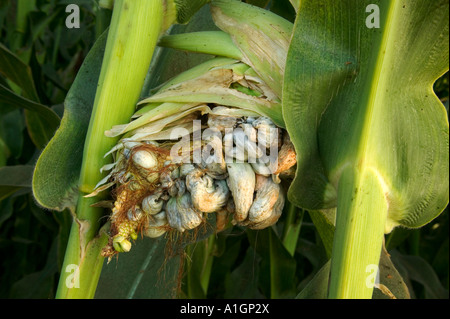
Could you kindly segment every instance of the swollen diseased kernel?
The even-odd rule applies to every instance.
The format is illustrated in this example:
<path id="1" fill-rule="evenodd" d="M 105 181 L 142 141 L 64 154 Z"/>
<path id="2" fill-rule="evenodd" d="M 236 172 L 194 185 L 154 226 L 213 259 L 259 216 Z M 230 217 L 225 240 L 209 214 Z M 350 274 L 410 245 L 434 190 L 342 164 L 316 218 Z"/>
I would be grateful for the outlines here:
<path id="1" fill-rule="evenodd" d="M 104 250 L 104 256 L 110 257 L 118 252 L 129 252 L 140 231 L 146 237 L 155 238 L 174 231 L 181 233 L 197 228 L 204 222 L 206 214 L 215 214 L 217 231 L 221 231 L 228 225 L 231 217 L 231 224 L 252 229 L 261 229 L 271 226 L 279 219 L 284 205 L 285 197 L 280 177 L 295 165 L 296 155 L 287 133 L 277 127 L 266 117 L 231 117 L 221 116 L 206 121 L 210 125 L 230 123 L 241 129 L 236 132 L 222 126 L 209 132 L 202 146 L 208 145 L 206 156 L 198 163 L 177 163 L 169 155 L 170 141 L 155 142 L 150 140 L 134 141 L 123 141 L 117 149 L 117 160 L 108 180 L 116 182 L 117 194 L 110 218 L 112 223 L 110 244 Z M 272 147 L 279 141 L 283 143 L 277 146 L 278 152 L 276 171 L 263 156 L 268 150 L 266 143 Z M 256 128 L 263 126 L 278 129 L 277 134 L 260 133 Z M 231 153 L 227 154 L 226 143 L 230 143 L 233 150 L 239 149 L 245 156 Z M 250 145 L 245 143 L 257 141 L 258 135 L 264 139 L 263 147 L 257 144 Z M 192 160 L 195 151 L 194 142 L 189 142 L 189 148 Z M 220 130 L 227 131 L 222 139 L 216 133 Z M 249 162 L 249 158 L 256 158 L 256 162 Z"/>

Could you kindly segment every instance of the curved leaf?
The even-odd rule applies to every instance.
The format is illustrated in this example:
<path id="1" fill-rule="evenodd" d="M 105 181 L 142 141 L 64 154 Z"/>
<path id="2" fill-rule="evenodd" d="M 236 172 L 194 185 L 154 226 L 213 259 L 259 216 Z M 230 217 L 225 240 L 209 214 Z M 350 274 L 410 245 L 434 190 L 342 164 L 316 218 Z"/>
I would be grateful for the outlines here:
<path id="1" fill-rule="evenodd" d="M 33 166 L 29 165 L 18 165 L 14 166 L 6 166 L 0 168 L 0 200 L 2 200 L 10 195 L 15 192 L 23 188 L 27 188 L 31 187 L 31 179 L 33 170 Z"/>
<path id="2" fill-rule="evenodd" d="M 326 299 L 328 292 L 328 286 L 330 270 L 331 263 L 329 261 L 324 264 L 314 276 L 295 298 L 298 299 Z"/>
<path id="3" fill-rule="evenodd" d="M 0 84 L 0 101 L 2 102 L 1 107 L 4 108 L 6 104 L 12 107 L 23 108 L 27 110 L 35 112 L 40 115 L 41 119 L 46 121 L 46 123 L 49 127 L 51 129 L 55 130 L 58 126 L 60 121 L 58 115 L 51 109 L 46 106 L 34 101 L 30 100 L 19 95 L 14 92 L 6 87 Z"/>
<path id="4" fill-rule="evenodd" d="M 30 67 L 20 60 L 20 58 L 0 43 L 0 73 L 19 86 L 22 92 L 23 97 L 14 92 L 3 85 L 0 85 L 0 101 L 5 103 L 10 106 L 17 107 L 21 107 L 26 109 L 25 116 L 29 133 L 33 142 L 39 149 L 43 149 L 53 135 L 60 122 L 59 118 L 53 110 L 39 103 L 39 98 L 32 75 Z"/>
<path id="5" fill-rule="evenodd" d="M 393 226 L 397 223 L 410 227 L 417 227 L 426 223 L 439 214 L 448 203 L 448 123 L 445 109 L 432 91 L 432 85 L 448 68 L 448 5 L 447 1 L 377 2 L 380 11 L 381 27 L 369 29 L 365 24 L 367 16 L 365 4 L 357 1 L 344 1 L 337 3 L 303 1 L 298 16 L 288 58 L 283 100 L 286 125 L 299 152 L 297 175 L 288 195 L 298 205 L 309 208 L 335 206 L 336 190 L 343 170 L 358 164 L 373 170 L 388 195 L 390 220 Z"/>
<path id="6" fill-rule="evenodd" d="M 263 273 L 260 277 L 260 282 L 265 295 L 273 299 L 288 298 L 295 296 L 295 289 L 294 282 L 296 266 L 296 260 L 290 254 L 283 245 L 282 242 L 272 228 L 267 228 L 263 230 L 257 231 L 246 230 L 250 242 L 253 247 L 262 256 L 261 269 Z"/>
<path id="7" fill-rule="evenodd" d="M 0 74 L 4 76 L 12 81 L 20 87 L 23 91 L 25 96 L 35 101 L 39 100 L 30 67 L 26 64 L 17 56 L 6 47 L 0 43 Z"/>

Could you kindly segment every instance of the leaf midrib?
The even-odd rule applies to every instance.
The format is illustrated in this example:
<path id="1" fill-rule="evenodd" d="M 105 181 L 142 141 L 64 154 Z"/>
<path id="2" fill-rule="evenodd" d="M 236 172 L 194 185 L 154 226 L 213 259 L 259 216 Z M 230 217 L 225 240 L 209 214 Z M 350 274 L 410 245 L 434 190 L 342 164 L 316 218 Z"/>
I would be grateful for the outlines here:
<path id="1" fill-rule="evenodd" d="M 377 168 L 377 163 L 372 163 L 370 159 L 375 158 L 372 153 L 372 145 L 370 142 L 372 133 L 375 128 L 373 125 L 374 121 L 375 108 L 383 101 L 383 97 L 385 90 L 385 84 L 388 83 L 385 79 L 389 73 L 389 70 L 386 71 L 386 50 L 388 46 L 390 38 L 390 34 L 396 12 L 396 6 L 392 0 L 389 4 L 389 8 L 387 11 L 386 23 L 382 27 L 384 31 L 378 52 L 378 56 L 374 65 L 372 79 L 367 96 L 367 104 L 361 135 L 358 146 L 358 150 L 352 165 L 357 165 L 356 169 L 362 174 L 366 170 L 372 170 L 377 177 L 381 186 L 385 189 L 387 184 L 388 184 L 382 173 Z"/>

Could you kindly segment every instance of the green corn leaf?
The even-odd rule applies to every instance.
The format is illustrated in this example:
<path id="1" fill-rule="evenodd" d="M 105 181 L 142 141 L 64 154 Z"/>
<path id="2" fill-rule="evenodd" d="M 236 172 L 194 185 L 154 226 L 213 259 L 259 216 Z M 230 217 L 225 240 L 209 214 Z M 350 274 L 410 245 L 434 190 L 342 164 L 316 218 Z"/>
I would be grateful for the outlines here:
<path id="1" fill-rule="evenodd" d="M 225 291 L 224 298 L 231 299 L 263 299 L 268 297 L 263 295 L 258 286 L 258 282 L 257 278 L 261 276 L 261 267 L 254 261 L 258 260 L 258 255 L 252 247 L 249 247 L 245 252 L 245 256 L 242 262 L 236 267 L 232 267 L 221 269 L 223 274 L 225 285 Z M 232 253 L 227 256 L 223 256 L 222 263 L 215 265 L 215 269 L 219 268 L 221 264 L 228 262 L 229 258 L 234 256 Z"/>
<path id="2" fill-rule="evenodd" d="M 215 242 L 215 233 L 207 239 L 187 246 L 186 250 L 187 258 L 186 266 L 187 278 L 187 296 L 190 298 L 204 298 L 207 296 L 209 280 L 210 280 L 211 270 L 213 259 L 213 253 Z"/>
<path id="3" fill-rule="evenodd" d="M 9 153 L 10 153 L 8 148 L 6 144 L 0 135 L 0 167 L 2 167 L 6 165 L 7 159 L 9 157 Z"/>
<path id="4" fill-rule="evenodd" d="M 14 198 L 10 197 L 0 201 L 0 227 L 2 227 L 3 226 L 5 222 L 7 222 L 14 212 L 13 207 L 14 202 Z"/>
<path id="5" fill-rule="evenodd" d="M 297 203 L 309 208 L 334 206 L 337 183 L 343 169 L 355 161 L 357 150 L 364 148 L 373 156 L 370 165 L 374 165 L 391 193 L 393 203 L 391 211 L 401 216 L 403 208 L 420 213 L 420 207 L 429 208 L 431 218 L 428 213 L 406 215 L 402 221 L 406 226 L 417 227 L 434 217 L 445 207 L 448 196 L 448 183 L 433 182 L 445 180 L 448 172 L 448 125 L 444 108 L 432 91 L 432 83 L 448 69 L 446 31 L 448 25 L 440 12 L 447 10 L 444 4 L 438 3 L 420 6 L 421 1 L 409 4 L 400 2 L 396 5 L 380 2 L 380 18 L 387 24 L 379 29 L 365 28 L 365 6 L 360 5 L 360 10 L 350 10 L 356 3 L 348 1 L 317 9 L 326 3 L 316 4 L 305 1 L 296 24 L 296 30 L 290 50 L 289 73 L 285 79 L 284 111 L 286 123 L 296 147 L 300 150 L 297 174 L 289 195 Z M 336 18 L 330 15 L 333 8 L 350 15 L 342 20 L 359 21 L 358 29 L 353 24 L 340 26 L 345 32 L 341 32 L 330 24 L 326 24 L 327 19 Z M 331 38 L 327 48 L 311 47 L 325 42 L 317 39 Z M 305 22 L 313 16 L 323 22 L 310 25 Z M 305 61 L 299 68 L 296 56 L 302 57 Z M 431 23 L 432 19 L 441 23 Z"/>
<path id="6" fill-rule="evenodd" d="M 283 245 L 282 241 L 278 237 L 276 233 L 271 228 L 267 228 L 257 232 L 248 230 L 247 234 L 251 244 L 258 253 L 262 256 L 261 267 L 262 274 L 260 277 L 260 282 L 266 296 L 274 299 L 283 298 L 292 298 L 295 294 L 294 280 L 295 276 L 296 262 L 294 258 L 290 254 Z"/>
<path id="7" fill-rule="evenodd" d="M 336 209 L 327 209 L 329 210 L 311 211 L 309 213 L 310 217 L 312 220 L 322 241 L 325 250 L 328 257 L 331 257 L 335 229 Z"/>
<path id="8" fill-rule="evenodd" d="M 240 253 L 243 248 L 243 244 L 246 240 L 245 235 L 241 233 L 237 234 L 232 232 L 237 228 L 230 227 L 225 230 L 217 234 L 213 265 L 211 272 L 211 280 L 210 278 L 211 287 L 215 287 L 214 292 L 217 294 L 218 287 L 224 287 L 225 291 L 219 295 L 225 298 L 235 298 L 238 296 L 241 298 L 252 298 L 248 294 L 253 294 L 256 290 L 257 278 L 258 276 L 254 261 L 256 260 L 254 249 L 245 247 L 245 259 L 240 262 L 239 257 Z"/>
<path id="9" fill-rule="evenodd" d="M 51 109 L 37 102 L 22 97 L 6 87 L 0 84 L 0 107 L 3 109 L 7 105 L 14 108 L 22 108 L 26 109 L 25 116 L 28 127 L 32 126 L 36 129 L 30 129 L 30 134 L 36 146 L 37 146 L 41 149 L 47 144 L 60 124 L 60 120 L 57 114 Z M 38 133 L 40 134 L 31 135 L 31 133 Z"/>
<path id="10" fill-rule="evenodd" d="M 413 281 L 423 285 L 425 292 L 425 298 L 434 299 L 449 299 L 449 292 L 448 288 L 444 287 L 440 281 L 435 271 L 428 262 L 419 256 L 404 255 L 397 251 L 393 251 L 392 256 L 393 261 L 397 264 L 399 269 L 402 269 L 405 273 L 404 277 L 409 281 Z"/>
<path id="11" fill-rule="evenodd" d="M 327 263 L 325 263 L 308 283 L 301 291 L 296 297 L 296 299 L 326 299 L 328 292 L 328 288 L 330 269 L 331 264 L 329 260 Z"/>
<path id="12" fill-rule="evenodd" d="M 283 92 L 283 112 L 287 127 L 298 154 L 297 174 L 288 194 L 291 201 L 302 207 L 313 209 L 337 206 L 336 234 L 334 240 L 331 288 L 333 297 L 370 297 L 373 292 L 364 286 L 365 266 L 378 263 L 384 231 L 389 231 L 397 225 L 420 227 L 436 217 L 448 204 L 448 124 L 446 111 L 432 90 L 433 83 L 448 69 L 448 2 L 444 1 L 374 1 L 372 5 L 380 11 L 366 10 L 368 4 L 357 1 L 303 1 L 300 6 L 288 55 Z M 371 27 L 372 19 L 379 19 L 379 27 Z M 355 235 L 364 233 L 364 241 Z"/>
<path id="13" fill-rule="evenodd" d="M 20 110 L 16 109 L 9 112 L 0 114 L 0 134 L 5 144 L 6 149 L 5 150 L 8 157 L 13 158 L 19 158 L 23 152 L 24 140 L 24 136 L 23 132 L 24 126 L 23 115 Z"/>
<path id="14" fill-rule="evenodd" d="M 59 124 L 59 117 L 53 117 L 47 118 L 38 113 L 26 110 L 24 111 L 25 119 L 29 135 L 34 144 L 38 149 L 42 150 L 47 144 L 53 136 Z"/>
<path id="15" fill-rule="evenodd" d="M 4 46 L 0 44 L 0 73 L 18 86 L 22 90 L 22 94 L 26 99 L 15 93 L 2 85 L 0 88 L 0 101 L 6 102 L 7 104 L 26 108 L 25 117 L 28 130 L 31 138 L 34 143 L 39 149 L 43 149 L 53 135 L 59 124 L 59 118 L 52 110 L 39 104 L 39 98 L 33 78 L 31 68 L 27 65 L 16 55 Z M 37 112 L 30 112 L 27 110 L 33 110 Z"/>
<path id="16" fill-rule="evenodd" d="M 305 211 L 299 209 L 290 203 L 288 203 L 285 208 L 283 213 L 287 215 L 284 224 L 283 232 L 281 237 L 282 239 L 283 245 L 290 254 L 292 256 L 294 256 L 298 241 L 302 223 Z"/>
<path id="17" fill-rule="evenodd" d="M 37 271 L 30 274 L 27 274 L 13 284 L 9 298 L 18 299 L 40 299 L 51 298 L 54 293 L 54 286 L 55 276 L 58 272 L 56 260 L 57 254 L 57 244 L 55 240 L 48 249 L 49 251 L 45 265 L 42 270 Z"/>
<path id="18" fill-rule="evenodd" d="M 7 78 L 13 82 L 20 87 L 23 91 L 24 96 L 30 99 L 35 101 L 39 101 L 38 95 L 36 89 L 32 75 L 30 67 L 24 63 L 21 59 L 2 44 L 0 42 L 0 74 Z"/>
<path id="19" fill-rule="evenodd" d="M 30 100 L 19 95 L 13 91 L 6 87 L 0 84 L 0 100 L 2 103 L 1 107 L 6 109 L 5 104 L 9 105 L 11 107 L 23 108 L 32 111 L 39 113 L 42 113 L 43 117 L 49 117 L 49 124 L 55 125 L 59 123 L 59 119 L 55 112 L 49 108 L 37 102 Z"/>
<path id="20" fill-rule="evenodd" d="M 30 165 L 18 165 L 14 166 L 5 166 L 0 168 L 0 201 L 17 191 L 23 188 L 31 188 L 31 180 L 34 167 Z"/>

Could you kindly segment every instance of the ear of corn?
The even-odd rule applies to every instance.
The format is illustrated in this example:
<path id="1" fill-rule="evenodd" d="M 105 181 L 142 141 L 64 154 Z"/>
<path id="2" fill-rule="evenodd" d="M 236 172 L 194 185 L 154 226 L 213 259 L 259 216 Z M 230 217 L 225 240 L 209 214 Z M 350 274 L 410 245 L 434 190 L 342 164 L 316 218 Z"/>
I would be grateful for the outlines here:
<path id="1" fill-rule="evenodd" d="M 288 142 L 287 133 L 280 130 L 284 125 L 279 101 L 280 89 L 276 87 L 283 75 L 283 65 L 279 65 L 278 57 L 268 57 L 266 52 L 252 54 L 250 59 L 246 58 L 244 52 L 248 53 L 248 47 L 241 47 L 234 37 L 242 31 L 232 29 L 229 34 L 222 31 L 192 33 L 163 37 L 160 41 L 161 45 L 183 50 L 221 55 L 184 72 L 161 86 L 149 97 L 139 102 L 141 109 L 136 112 L 129 123 L 115 126 L 104 133 L 111 137 L 122 136 L 120 142 L 107 153 L 114 155 L 114 164 L 104 166 L 103 170 L 110 172 L 108 176 L 99 182 L 90 197 L 113 186 L 120 190 L 116 199 L 115 208 L 111 216 L 112 223 L 110 244 L 104 250 L 104 256 L 111 257 L 114 253 L 128 250 L 133 231 L 128 230 L 128 236 L 120 229 L 128 229 L 130 222 L 125 213 L 135 205 L 142 207 L 143 198 L 154 192 L 162 192 L 169 230 L 183 232 L 197 227 L 203 222 L 205 214 L 219 212 L 220 217 L 231 216 L 233 223 L 256 229 L 268 227 L 277 221 L 284 205 L 284 192 L 281 188 L 279 175 L 295 165 L 295 159 L 289 163 L 281 162 L 270 169 L 267 160 L 265 165 L 267 172 L 265 186 L 256 189 L 254 168 L 248 163 L 274 149 L 278 152 L 284 140 Z M 286 43 L 280 44 L 275 41 L 282 34 L 286 39 L 293 26 L 270 12 L 270 22 L 263 19 L 268 13 L 245 4 L 240 9 L 245 11 L 250 10 L 259 17 L 250 26 L 255 36 L 264 37 L 269 23 L 277 23 L 276 28 L 279 32 L 272 36 L 273 49 L 285 56 L 287 51 Z M 158 168 L 142 171 L 136 170 L 136 153 L 145 149 L 160 154 Z M 195 139 L 195 134 L 209 132 L 211 139 L 197 142 L 184 141 L 173 142 L 172 129 L 186 128 L 189 135 Z M 202 149 L 207 144 L 221 158 L 244 163 L 214 164 L 194 160 L 202 158 Z M 179 145 L 182 150 L 187 149 L 186 159 L 194 162 L 193 170 L 180 174 L 183 166 L 188 164 L 177 163 L 170 148 Z M 221 12 L 215 15 L 215 22 L 220 26 L 223 21 L 231 17 L 236 18 L 235 12 L 222 12 L 226 7 L 235 6 L 238 2 L 218 2 Z M 134 231 L 142 228 L 145 234 L 150 225 L 144 213 L 135 224 Z M 200 116 L 207 117 L 207 126 L 192 127 L 194 120 L 199 120 Z M 215 36 L 219 37 L 217 43 L 207 50 L 202 47 Z M 288 154 L 295 151 L 286 144 L 284 149 Z M 214 144 L 214 134 L 219 134 L 218 143 Z M 256 142 L 260 142 L 264 149 L 256 147 Z M 212 11 L 219 10 L 214 2 Z M 272 76 L 277 77 L 275 88 Z M 220 50 L 223 45 L 227 46 L 228 50 Z M 129 198 L 122 194 L 135 194 Z M 258 67 L 250 66 L 249 60 Z M 238 133 L 227 130 L 239 129 Z M 256 193 L 257 201 L 252 201 Z M 264 207 L 264 213 L 259 212 Z"/>

